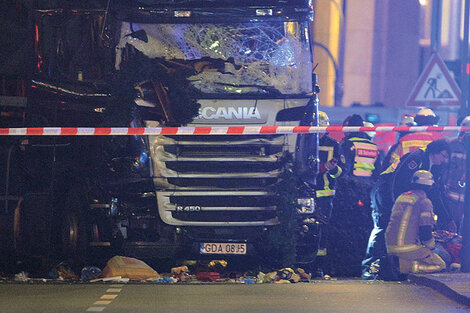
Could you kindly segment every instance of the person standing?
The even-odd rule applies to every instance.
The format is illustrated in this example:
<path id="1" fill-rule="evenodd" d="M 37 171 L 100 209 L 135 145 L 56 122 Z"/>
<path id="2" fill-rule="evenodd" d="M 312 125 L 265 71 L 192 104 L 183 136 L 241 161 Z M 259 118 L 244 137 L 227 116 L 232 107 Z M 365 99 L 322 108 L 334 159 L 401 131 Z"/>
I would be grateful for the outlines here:
<path id="1" fill-rule="evenodd" d="M 434 181 L 431 172 L 424 170 L 418 170 L 413 175 L 409 186 L 410 190 L 402 193 L 396 200 L 392 210 L 390 221 L 385 234 L 387 250 L 390 255 L 398 256 L 400 273 L 404 274 L 426 272 L 424 273 L 438 272 L 446 268 L 446 265 L 440 256 L 433 252 L 435 245 L 435 241 L 432 234 L 433 226 L 435 222 L 432 201 L 428 198 L 426 193 L 430 191 Z"/>
<path id="2" fill-rule="evenodd" d="M 343 164 L 340 152 L 339 143 L 334 139 L 327 134 L 329 133 L 324 133 L 320 135 L 319 146 L 319 173 L 317 177 L 315 189 L 317 204 L 325 224 L 328 225 L 328 221 L 331 217 L 333 205 L 333 201 L 336 190 L 336 179 L 342 174 L 343 170 L 342 168 Z M 321 238 L 319 244 L 318 256 L 323 256 L 327 254 L 327 229 L 322 226 Z M 319 126 L 329 126 L 329 118 L 325 112 L 319 111 Z"/>
<path id="3" fill-rule="evenodd" d="M 371 178 L 380 170 L 379 151 L 376 144 L 371 139 L 370 135 L 365 132 L 351 132 L 346 135 L 341 144 L 341 148 L 344 154 L 345 160 L 345 175 L 350 177 L 363 178 Z M 361 127 L 365 125 L 361 115 L 353 114 L 344 121 L 343 125 L 348 127 L 357 126 Z"/>
<path id="4" fill-rule="evenodd" d="M 365 132 L 351 132 L 346 135 L 341 144 L 341 150 L 345 157 L 344 176 L 341 180 L 341 196 L 344 197 L 344 201 L 341 205 L 341 209 L 352 214 L 354 219 L 358 225 L 367 225 L 369 224 L 370 204 L 370 194 L 374 187 L 377 173 L 380 173 L 380 168 L 379 151 L 377 145 L 371 140 L 371 136 Z M 363 126 L 364 122 L 361 116 L 354 114 L 344 121 L 343 126 Z M 362 240 L 367 235 L 368 229 L 368 225 L 363 229 L 366 233 L 362 234 L 362 229 L 356 229 L 356 233 L 361 235 L 357 240 Z M 358 261 L 361 262 L 362 257 L 357 250 Z M 343 195 L 346 190 L 350 193 Z"/>
<path id="5" fill-rule="evenodd" d="M 398 143 L 389 150 L 389 160 L 384 167 L 392 166 L 395 168 L 397 167 L 401 157 L 408 153 L 421 148 L 425 148 L 429 143 L 438 139 L 442 138 L 442 133 L 438 132 L 429 132 L 425 131 L 423 132 L 411 132 L 406 134 L 399 139 Z M 437 126 L 439 119 L 431 109 L 425 108 L 419 110 L 414 119 L 416 126 Z"/>
<path id="6" fill-rule="evenodd" d="M 401 156 L 402 155 L 398 156 L 397 151 L 399 145 L 401 145 L 400 139 L 406 135 L 410 133 L 411 132 L 405 131 L 398 131 L 397 134 L 398 134 L 398 138 L 396 143 L 390 147 L 383 161 L 382 166 L 385 169 L 392 165 L 394 159 Z M 411 115 L 407 114 L 402 117 L 402 118 L 398 126 L 403 127 L 407 127 L 416 126 L 416 122 L 414 121 L 414 117 Z"/>
<path id="7" fill-rule="evenodd" d="M 458 137 L 450 142 L 450 147 L 451 151 L 450 155 L 449 166 L 444 170 L 443 179 L 445 190 L 446 202 L 452 215 L 453 219 L 456 223 L 458 230 L 460 227 L 464 212 L 465 177 L 466 175 L 466 152 L 465 141 L 470 138 L 467 132 L 461 132 Z M 470 116 L 466 116 L 459 125 L 463 126 L 470 126 Z"/>

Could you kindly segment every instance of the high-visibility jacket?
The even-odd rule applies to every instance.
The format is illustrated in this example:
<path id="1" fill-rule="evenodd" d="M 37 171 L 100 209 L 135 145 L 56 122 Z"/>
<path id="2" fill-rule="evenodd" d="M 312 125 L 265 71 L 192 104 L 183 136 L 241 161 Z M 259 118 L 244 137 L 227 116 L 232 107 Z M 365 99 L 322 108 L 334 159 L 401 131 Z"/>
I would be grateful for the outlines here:
<path id="1" fill-rule="evenodd" d="M 419 230 L 420 226 L 433 226 L 435 222 L 432 202 L 427 198 L 426 193 L 422 190 L 413 190 L 401 194 L 397 199 L 393 207 L 391 217 L 385 234 L 387 249 L 388 253 L 397 254 L 416 251 L 424 246 L 419 237 Z"/>
<path id="2" fill-rule="evenodd" d="M 366 138 L 355 137 L 351 137 L 343 141 L 343 147 L 342 147 L 345 158 L 345 164 L 346 174 L 358 177 L 371 177 L 376 168 L 376 163 L 378 159 L 379 153 L 377 145 L 370 140 Z"/>
<path id="3" fill-rule="evenodd" d="M 319 158 L 320 164 L 326 163 L 334 158 L 338 161 L 336 168 L 327 172 L 321 173 L 317 176 L 316 187 L 316 197 L 323 197 L 334 196 L 335 194 L 336 179 L 342 174 L 343 168 L 343 163 L 341 159 L 339 143 L 337 141 L 325 134 L 320 138 L 319 143 Z"/>
<path id="4" fill-rule="evenodd" d="M 390 164 L 385 164 L 387 167 L 391 165 L 396 168 L 399 162 L 401 157 L 406 154 L 415 150 L 424 148 L 431 142 L 438 139 L 442 138 L 442 134 L 435 132 L 417 132 L 413 133 L 409 133 L 405 135 L 399 140 L 397 144 L 392 147 L 394 151 L 389 151 L 390 157 Z"/>

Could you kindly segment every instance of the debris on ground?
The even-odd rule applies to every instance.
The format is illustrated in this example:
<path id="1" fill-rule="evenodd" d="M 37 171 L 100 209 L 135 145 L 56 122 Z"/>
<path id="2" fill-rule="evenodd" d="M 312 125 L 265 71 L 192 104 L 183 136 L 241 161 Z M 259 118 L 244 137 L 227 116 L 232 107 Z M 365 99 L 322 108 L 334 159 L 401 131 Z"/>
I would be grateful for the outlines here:
<path id="1" fill-rule="evenodd" d="M 188 267 L 186 265 L 182 265 L 182 266 L 172 268 L 171 270 L 171 274 L 173 278 L 177 280 L 179 282 L 184 282 L 190 280 L 191 278 Z"/>
<path id="2" fill-rule="evenodd" d="M 208 263 L 208 267 L 211 272 L 213 272 L 224 273 L 226 270 L 228 264 L 227 261 L 223 260 L 213 260 Z"/>
<path id="3" fill-rule="evenodd" d="M 25 282 L 30 280 L 29 276 L 28 278 L 28 273 L 27 273 L 23 271 L 22 272 L 15 274 L 14 279 L 16 281 Z"/>
<path id="4" fill-rule="evenodd" d="M 299 275 L 301 279 L 300 281 L 305 282 L 309 282 L 311 279 L 311 274 L 305 272 L 305 270 L 301 268 L 297 268 L 296 270 Z"/>
<path id="5" fill-rule="evenodd" d="M 130 279 L 128 278 L 124 278 L 120 276 L 115 276 L 113 277 L 104 277 L 90 280 L 89 282 L 93 282 L 91 283 L 98 282 L 107 282 L 122 283 L 126 283 L 130 281 Z"/>
<path id="6" fill-rule="evenodd" d="M 120 256 L 115 256 L 110 259 L 102 270 L 98 267 L 94 266 L 87 266 L 83 267 L 78 275 L 72 271 L 70 266 L 65 262 L 61 262 L 51 269 L 48 275 L 50 279 L 55 280 L 79 281 L 92 283 L 99 282 L 104 282 L 125 283 L 131 281 L 143 281 L 163 284 L 184 283 L 220 283 L 251 284 L 270 283 L 285 284 L 303 282 L 310 282 L 312 279 L 312 273 L 308 273 L 302 268 L 294 268 L 286 267 L 266 273 L 259 271 L 231 271 L 228 266 L 228 262 L 224 260 L 201 260 L 197 261 L 193 260 L 186 260 L 171 269 L 169 273 L 160 274 L 144 262 L 135 258 Z M 20 272 L 14 276 L 14 280 L 23 282 L 32 281 L 27 272 Z M 321 278 L 314 274 L 316 280 L 334 280 L 336 279 L 322 273 Z"/>
<path id="7" fill-rule="evenodd" d="M 81 276 L 80 276 L 82 281 L 88 281 L 97 279 L 101 277 L 102 272 L 100 268 L 93 266 L 89 266 L 82 268 L 81 272 Z"/>
<path id="8" fill-rule="evenodd" d="M 221 278 L 219 273 L 217 272 L 199 272 L 196 274 L 196 278 L 201 281 L 216 281 L 220 279 Z"/>
<path id="9" fill-rule="evenodd" d="M 61 262 L 52 268 L 48 274 L 49 278 L 53 279 L 62 280 L 79 280 L 80 278 L 71 268 L 66 262 Z"/>
<path id="10" fill-rule="evenodd" d="M 102 272 L 102 277 L 113 277 L 120 276 L 123 278 L 128 278 L 131 280 L 135 280 L 139 281 L 146 280 L 150 280 L 154 281 L 162 278 L 161 275 L 144 262 L 140 260 L 133 258 L 121 256 L 113 256 L 107 263 L 105 267 Z"/>
<path id="11" fill-rule="evenodd" d="M 165 277 L 163 278 L 159 278 L 161 279 L 154 280 L 154 282 L 159 283 L 175 283 L 179 281 L 175 278 L 171 277 Z"/>

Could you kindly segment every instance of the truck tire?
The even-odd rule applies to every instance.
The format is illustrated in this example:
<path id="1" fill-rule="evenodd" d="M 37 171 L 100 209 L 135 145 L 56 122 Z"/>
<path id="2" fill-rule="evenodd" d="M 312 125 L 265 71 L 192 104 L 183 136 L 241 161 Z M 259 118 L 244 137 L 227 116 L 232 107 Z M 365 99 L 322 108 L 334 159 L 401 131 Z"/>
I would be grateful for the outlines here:
<path id="1" fill-rule="evenodd" d="M 84 194 L 76 190 L 70 190 L 67 195 L 62 210 L 58 214 L 58 220 L 60 224 L 58 236 L 58 256 L 62 261 L 66 261 L 77 267 L 83 266 L 87 262 L 89 235 L 90 228 L 86 214 L 87 205 Z"/>
<path id="2" fill-rule="evenodd" d="M 12 258 L 15 262 L 18 270 L 25 270 L 31 273 L 36 273 L 44 270 L 50 256 L 51 247 L 50 244 L 50 233 L 51 209 L 49 205 L 49 198 L 48 194 L 38 193 L 29 193 L 20 198 L 14 210 L 11 221 L 12 245 Z"/>

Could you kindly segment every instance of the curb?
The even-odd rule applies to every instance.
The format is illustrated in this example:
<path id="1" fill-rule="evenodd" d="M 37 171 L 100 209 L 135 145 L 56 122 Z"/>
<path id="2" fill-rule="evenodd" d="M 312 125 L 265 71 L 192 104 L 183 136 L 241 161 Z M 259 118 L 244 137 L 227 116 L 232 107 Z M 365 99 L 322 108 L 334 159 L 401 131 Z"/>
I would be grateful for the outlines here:
<path id="1" fill-rule="evenodd" d="M 415 283 L 415 284 L 429 287 L 440 293 L 444 296 L 459 303 L 470 307 L 470 298 L 459 293 L 444 283 L 434 279 L 427 277 L 419 275 L 408 274 L 408 279 L 411 283 Z"/>

